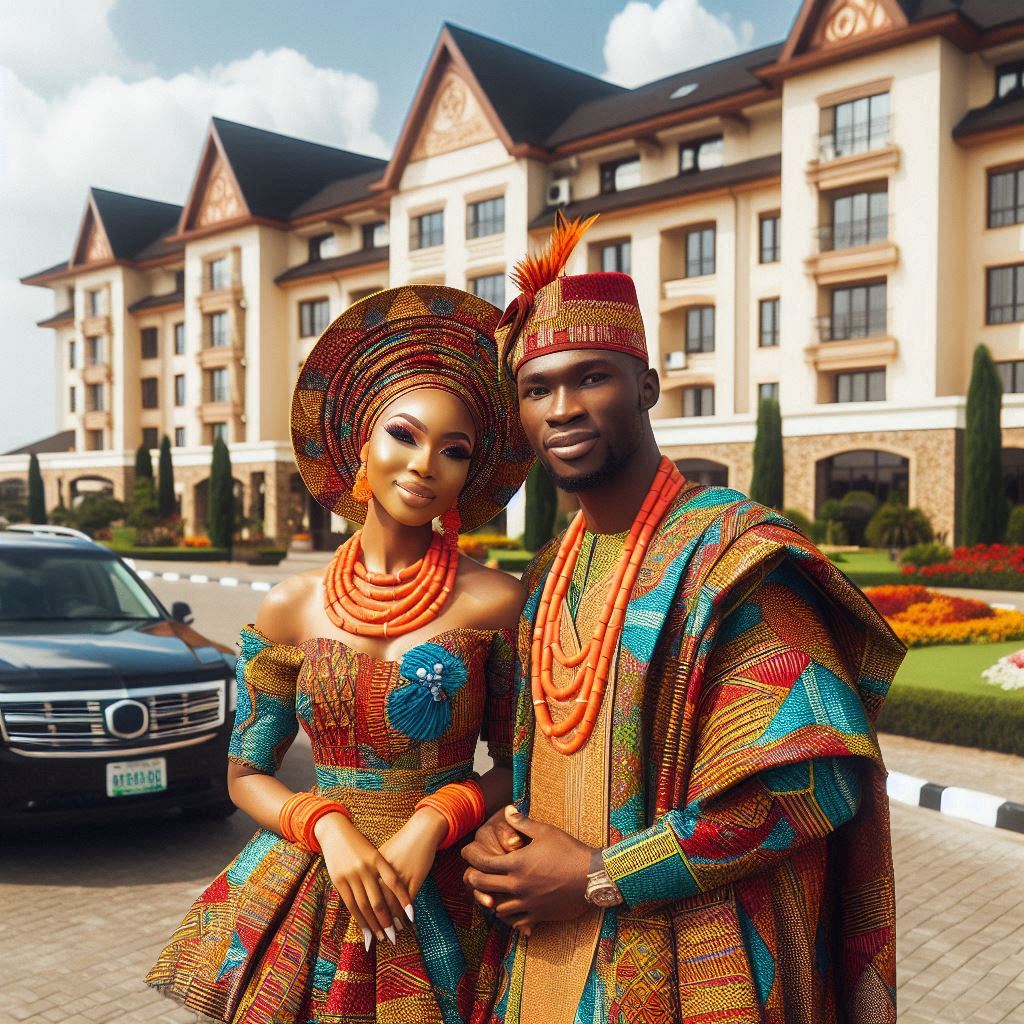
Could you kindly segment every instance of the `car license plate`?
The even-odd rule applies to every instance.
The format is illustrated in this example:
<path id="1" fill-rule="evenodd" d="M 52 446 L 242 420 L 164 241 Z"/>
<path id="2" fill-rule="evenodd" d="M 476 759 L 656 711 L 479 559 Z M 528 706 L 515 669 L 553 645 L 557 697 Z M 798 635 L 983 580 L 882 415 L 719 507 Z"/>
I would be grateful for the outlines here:
<path id="1" fill-rule="evenodd" d="M 106 789 L 108 797 L 115 797 L 163 791 L 167 788 L 166 758 L 161 757 L 143 760 L 120 762 L 111 762 L 106 765 Z"/>

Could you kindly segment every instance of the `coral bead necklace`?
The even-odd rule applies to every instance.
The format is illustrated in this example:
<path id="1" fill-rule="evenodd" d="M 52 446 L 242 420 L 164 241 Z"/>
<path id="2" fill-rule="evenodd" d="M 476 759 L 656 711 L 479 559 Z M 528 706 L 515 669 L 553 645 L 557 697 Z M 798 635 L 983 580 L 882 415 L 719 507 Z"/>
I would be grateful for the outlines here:
<path id="1" fill-rule="evenodd" d="M 587 742 L 597 721 L 615 653 L 620 642 L 627 604 L 653 535 L 685 482 L 671 461 L 663 458 L 628 536 L 609 587 L 608 596 L 593 637 L 576 655 L 566 655 L 560 643 L 560 623 L 570 582 L 581 551 L 586 522 L 580 511 L 568 528 L 544 584 L 532 638 L 531 663 L 531 688 L 537 723 L 552 745 L 563 754 L 573 754 Z M 553 720 L 548 701 L 574 700 L 573 710 L 557 725 Z M 570 681 L 561 687 L 554 682 L 553 661 L 572 671 Z"/>
<path id="2" fill-rule="evenodd" d="M 459 551 L 453 537 L 434 534 L 426 553 L 420 560 L 394 573 L 373 573 L 367 570 L 361 559 L 361 530 L 339 547 L 325 574 L 325 610 L 333 625 L 354 635 L 370 637 L 396 637 L 421 628 L 436 617 L 453 589 L 459 561 Z"/>

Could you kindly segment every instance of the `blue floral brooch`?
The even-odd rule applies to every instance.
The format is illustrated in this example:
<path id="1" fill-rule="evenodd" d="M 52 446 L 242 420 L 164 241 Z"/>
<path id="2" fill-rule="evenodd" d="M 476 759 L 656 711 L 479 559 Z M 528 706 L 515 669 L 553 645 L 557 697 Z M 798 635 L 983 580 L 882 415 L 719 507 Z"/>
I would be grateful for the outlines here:
<path id="1" fill-rule="evenodd" d="M 413 739 L 422 741 L 437 739 L 448 729 L 452 716 L 450 699 L 464 684 L 467 678 L 467 670 L 463 662 L 454 654 L 437 644 L 424 643 L 408 651 L 400 664 L 399 673 L 406 684 L 392 691 L 387 699 L 387 715 L 393 728 Z"/>

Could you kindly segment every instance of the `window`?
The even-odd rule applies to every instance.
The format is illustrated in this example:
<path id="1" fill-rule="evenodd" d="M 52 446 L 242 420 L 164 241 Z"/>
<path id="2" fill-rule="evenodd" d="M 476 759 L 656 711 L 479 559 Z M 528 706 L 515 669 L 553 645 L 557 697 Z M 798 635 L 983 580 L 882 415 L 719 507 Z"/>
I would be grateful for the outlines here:
<path id="1" fill-rule="evenodd" d="M 86 338 L 86 366 L 93 366 L 103 364 L 103 339 L 98 336 L 91 336 Z"/>
<path id="2" fill-rule="evenodd" d="M 774 213 L 760 216 L 760 244 L 759 261 L 763 264 L 778 262 L 781 257 L 780 214 Z"/>
<path id="3" fill-rule="evenodd" d="M 141 357 L 144 359 L 158 358 L 158 330 L 154 327 L 141 329 Z"/>
<path id="4" fill-rule="evenodd" d="M 759 347 L 775 347 L 779 345 L 780 336 L 779 331 L 779 314 L 780 302 L 779 298 L 770 298 L 759 302 L 759 322 L 760 326 L 759 341 Z"/>
<path id="5" fill-rule="evenodd" d="M 387 221 L 380 221 L 362 225 L 362 246 L 364 250 L 383 247 L 389 245 L 389 226 Z"/>
<path id="6" fill-rule="evenodd" d="M 145 427 L 142 431 L 142 443 L 144 447 L 151 450 L 159 447 L 158 427 Z"/>
<path id="7" fill-rule="evenodd" d="M 102 300 L 102 290 L 93 290 L 86 293 L 86 307 L 88 316 L 98 316 L 102 314 L 103 305 Z"/>
<path id="8" fill-rule="evenodd" d="M 141 395 L 142 407 L 145 409 L 151 409 L 158 408 L 158 379 L 154 377 L 141 379 Z"/>
<path id="9" fill-rule="evenodd" d="M 103 411 L 104 407 L 104 389 L 101 383 L 87 385 L 87 411 Z"/>
<path id="10" fill-rule="evenodd" d="M 72 385 L 69 389 L 68 406 L 68 412 L 73 413 L 77 412 L 76 405 L 76 388 Z"/>
<path id="11" fill-rule="evenodd" d="M 832 200 L 832 223 L 822 231 L 822 248 L 826 250 L 836 250 L 865 245 L 885 240 L 888 236 L 888 191 L 858 192 Z"/>
<path id="12" fill-rule="evenodd" d="M 1024 360 L 997 362 L 996 367 L 1001 379 L 1004 393 L 1024 393 Z"/>
<path id="13" fill-rule="evenodd" d="M 230 271 L 228 257 L 221 257 L 210 261 L 207 265 L 208 278 L 208 289 L 212 291 L 226 290 L 230 285 Z"/>
<path id="14" fill-rule="evenodd" d="M 73 370 L 77 368 L 77 342 L 73 340 L 68 343 L 68 368 Z"/>
<path id="15" fill-rule="evenodd" d="M 821 141 L 822 159 L 831 159 L 878 149 L 889 142 L 890 114 L 890 101 L 888 93 L 882 93 L 837 105 L 823 112 L 826 120 L 826 129 Z"/>
<path id="16" fill-rule="evenodd" d="M 618 192 L 633 188 L 640 184 L 641 173 L 640 158 L 637 154 L 621 159 L 600 164 L 600 192 L 604 194 Z"/>
<path id="17" fill-rule="evenodd" d="M 993 228 L 1016 224 L 1024 223 L 1024 167 L 1014 169 L 990 173 L 988 177 L 988 227 Z"/>
<path id="18" fill-rule="evenodd" d="M 631 274 L 631 244 L 630 239 L 603 245 L 600 250 L 600 269 L 604 272 L 619 272 L 627 274 Z"/>
<path id="19" fill-rule="evenodd" d="M 227 443 L 228 439 L 227 423 L 223 422 L 219 422 L 210 424 L 209 432 L 210 444 L 214 444 L 217 440 L 221 440 Z"/>
<path id="20" fill-rule="evenodd" d="M 723 137 L 719 135 L 707 138 L 685 142 L 680 145 L 679 158 L 679 169 L 682 174 L 702 172 L 724 166 L 724 146 Z"/>
<path id="21" fill-rule="evenodd" d="M 184 292 L 185 284 L 185 274 L 184 269 L 178 269 L 174 271 L 174 290 L 177 292 Z"/>
<path id="22" fill-rule="evenodd" d="M 996 100 L 1004 100 L 1018 98 L 1024 90 L 1024 61 L 1019 61 L 1002 65 L 996 69 Z"/>
<path id="23" fill-rule="evenodd" d="M 870 401 L 885 401 L 885 369 L 836 373 L 836 402 L 841 403 Z"/>
<path id="24" fill-rule="evenodd" d="M 505 200 L 503 196 L 467 204 L 466 237 L 469 239 L 503 233 L 505 229 Z"/>
<path id="25" fill-rule="evenodd" d="M 1024 321 L 1024 263 L 1005 267 L 989 268 L 987 274 L 987 324 L 999 324 Z"/>
<path id="26" fill-rule="evenodd" d="M 184 374 L 179 374 L 174 376 L 174 402 L 175 406 L 180 407 L 186 405 L 186 379 Z"/>
<path id="27" fill-rule="evenodd" d="M 686 277 L 697 277 L 715 274 L 715 249 L 716 233 L 714 225 L 686 232 Z"/>
<path id="28" fill-rule="evenodd" d="M 318 337 L 327 327 L 330 322 L 329 300 L 324 298 L 299 302 L 299 329 L 301 338 Z"/>
<path id="29" fill-rule="evenodd" d="M 758 399 L 759 403 L 767 399 L 778 401 L 778 382 L 767 382 L 758 384 Z"/>
<path id="30" fill-rule="evenodd" d="M 182 426 L 174 428 L 174 447 L 186 447 L 186 428 Z"/>
<path id="31" fill-rule="evenodd" d="M 173 328 L 174 340 L 174 355 L 185 355 L 185 327 L 184 323 L 176 323 Z"/>
<path id="32" fill-rule="evenodd" d="M 683 417 L 714 416 L 714 388 L 710 386 L 699 386 L 697 387 L 687 387 L 683 389 Z"/>
<path id="33" fill-rule="evenodd" d="M 95 451 L 103 450 L 104 445 L 103 430 L 91 430 L 87 432 L 87 439 L 88 449 Z"/>
<path id="34" fill-rule="evenodd" d="M 714 351 L 715 333 L 715 308 L 711 306 L 691 307 L 687 311 L 686 324 L 685 352 L 690 353 L 705 353 Z"/>
<path id="35" fill-rule="evenodd" d="M 476 277 L 470 280 L 470 289 L 473 294 L 487 301 L 501 309 L 505 309 L 505 276 L 501 273 Z"/>
<path id="36" fill-rule="evenodd" d="M 823 341 L 833 341 L 877 336 L 885 333 L 887 324 L 886 298 L 887 292 L 886 283 L 873 284 L 833 289 L 831 297 L 831 313 Z"/>
<path id="37" fill-rule="evenodd" d="M 207 327 L 207 336 L 208 346 L 216 348 L 228 347 L 229 343 L 228 316 L 224 311 L 206 315 Z"/>
<path id="38" fill-rule="evenodd" d="M 207 372 L 207 402 L 228 402 L 230 398 L 227 368 L 217 368 Z"/>
<path id="39" fill-rule="evenodd" d="M 308 258 L 309 262 L 316 262 L 335 254 L 335 236 L 329 232 L 310 237 L 308 241 Z"/>
<path id="40" fill-rule="evenodd" d="M 410 248 L 414 250 L 443 245 L 444 239 L 444 228 L 443 211 L 436 211 L 412 218 L 411 227 Z"/>

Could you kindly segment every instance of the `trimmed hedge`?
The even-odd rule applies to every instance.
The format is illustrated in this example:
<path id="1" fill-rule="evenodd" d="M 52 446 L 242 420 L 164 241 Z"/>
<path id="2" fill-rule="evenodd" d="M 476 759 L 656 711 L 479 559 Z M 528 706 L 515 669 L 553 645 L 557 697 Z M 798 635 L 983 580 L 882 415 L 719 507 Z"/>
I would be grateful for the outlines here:
<path id="1" fill-rule="evenodd" d="M 985 694 L 966 694 L 895 685 L 883 705 L 877 725 L 879 731 L 925 740 L 1024 756 L 1024 699 L 1019 700 Z"/>
<path id="2" fill-rule="evenodd" d="M 204 548 L 166 547 L 124 547 L 106 543 L 107 547 L 122 557 L 129 557 L 135 560 L 188 561 L 202 562 L 207 561 L 227 561 L 227 549 L 211 547 Z"/>
<path id="3" fill-rule="evenodd" d="M 890 578 L 888 582 L 901 584 L 910 583 L 919 584 L 932 588 L 951 587 L 990 590 L 1024 591 L 1024 573 L 954 573 L 939 575 L 922 575 L 918 574 L 908 575 L 899 574 L 894 578 Z M 863 585 L 858 578 L 858 584 Z"/>
<path id="4" fill-rule="evenodd" d="M 532 552 L 521 550 L 512 550 L 492 548 L 488 552 L 487 561 L 494 561 L 499 569 L 511 572 L 523 572 L 534 556 Z"/>

